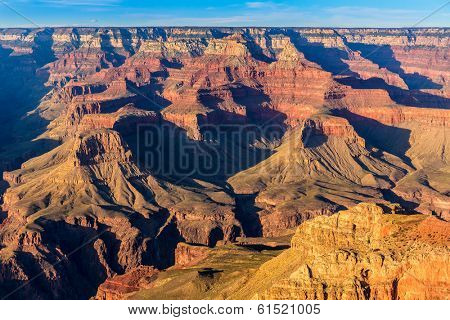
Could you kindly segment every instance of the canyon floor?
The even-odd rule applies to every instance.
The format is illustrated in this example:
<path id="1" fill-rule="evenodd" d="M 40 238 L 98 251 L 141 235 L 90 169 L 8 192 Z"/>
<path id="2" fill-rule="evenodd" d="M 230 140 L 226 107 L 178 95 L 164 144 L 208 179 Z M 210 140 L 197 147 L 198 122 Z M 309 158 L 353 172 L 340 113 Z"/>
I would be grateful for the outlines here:
<path id="1" fill-rule="evenodd" d="M 450 174 L 450 143 L 448 130 L 450 115 L 450 28 L 376 29 L 283 28 L 147 28 L 70 28 L 0 29 L 0 134 L 1 200 L 0 223 L 0 296 L 9 299 L 446 299 L 450 296 L 449 264 Z"/>

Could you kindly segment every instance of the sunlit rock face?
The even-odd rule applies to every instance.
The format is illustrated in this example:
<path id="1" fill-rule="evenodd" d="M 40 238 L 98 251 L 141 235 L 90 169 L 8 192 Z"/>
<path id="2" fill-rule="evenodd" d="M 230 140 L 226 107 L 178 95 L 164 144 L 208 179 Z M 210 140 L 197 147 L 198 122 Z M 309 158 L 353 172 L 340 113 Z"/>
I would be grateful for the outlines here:
<path id="1" fill-rule="evenodd" d="M 435 265 L 444 265 L 448 256 L 438 238 L 434 246 L 431 234 L 447 225 L 450 215 L 449 123 L 450 33 L 449 28 L 387 29 L 276 28 L 74 28 L 0 29 L 0 155 L 2 207 L 0 214 L 0 293 L 19 298 L 77 298 L 122 299 L 149 287 L 162 270 L 171 266 L 192 267 L 214 254 L 214 247 L 230 245 L 243 237 L 256 238 L 290 237 L 296 231 L 289 254 L 295 257 L 301 247 L 308 259 L 320 253 L 326 256 L 317 266 L 299 259 L 295 274 L 273 286 L 247 292 L 245 297 L 292 298 L 443 298 L 448 296 L 442 286 L 449 279 L 418 257 L 428 251 Z M 345 242 L 348 236 L 360 256 L 342 253 L 342 242 L 318 246 L 315 231 L 327 240 L 327 225 Z M 398 256 L 388 256 L 387 252 L 400 238 L 390 227 L 400 230 L 407 224 L 407 239 L 418 237 L 409 249 L 399 249 Z M 369 245 L 345 225 L 334 228 L 337 217 L 346 217 L 375 240 Z M 381 210 L 392 203 L 414 216 L 396 215 L 392 222 Z M 32 277 L 39 271 L 44 275 L 21 291 L 13 290 Z M 415 279 L 435 284 L 436 291 L 418 285 Z M 375 242 L 387 254 L 369 253 Z M 381 229 L 386 231 L 384 241 L 377 238 Z M 358 282 L 347 284 L 350 275 L 356 276 Z M 387 263 L 379 265 L 380 254 Z M 70 253 L 84 243 L 83 249 Z"/>
<path id="2" fill-rule="evenodd" d="M 447 223 L 436 218 L 422 215 L 399 215 L 374 204 L 362 203 L 346 211 L 342 211 L 330 217 L 319 217 L 306 222 L 299 227 L 292 239 L 291 248 L 262 266 L 242 289 L 238 290 L 236 297 L 242 298 L 275 299 L 447 299 L 449 295 L 449 253 L 447 244 L 449 236 Z"/>

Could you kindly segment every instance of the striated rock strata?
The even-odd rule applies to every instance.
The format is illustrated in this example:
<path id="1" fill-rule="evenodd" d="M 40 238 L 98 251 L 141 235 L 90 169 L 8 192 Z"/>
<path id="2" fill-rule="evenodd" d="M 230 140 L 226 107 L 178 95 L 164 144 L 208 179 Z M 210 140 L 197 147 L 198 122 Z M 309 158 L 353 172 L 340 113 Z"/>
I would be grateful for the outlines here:
<path id="1" fill-rule="evenodd" d="M 339 212 L 331 217 L 318 217 L 301 225 L 292 239 L 292 248 L 262 266 L 241 290 L 237 291 L 233 298 L 284 299 L 446 299 L 450 296 L 449 270 L 449 252 L 448 243 L 450 235 L 447 223 L 436 218 L 419 215 L 403 215 L 387 212 L 380 206 L 373 204 L 360 204 L 348 210 Z"/>
<path id="2" fill-rule="evenodd" d="M 333 221 L 335 213 L 364 201 L 385 205 L 396 202 L 404 211 L 440 217 L 431 227 L 448 223 L 450 213 L 449 154 L 449 28 L 384 29 L 306 28 L 236 28 L 144 27 L 140 28 L 70 28 L 0 29 L 0 167 L 3 172 L 0 224 L 0 294 L 16 298 L 93 298 L 124 298 L 152 283 L 136 280 L 174 265 L 189 270 L 185 279 L 196 280 L 180 289 L 169 275 L 172 288 L 164 293 L 164 285 L 154 292 L 169 298 L 185 289 L 194 297 L 227 297 L 244 283 L 235 283 L 233 254 L 243 257 L 249 253 L 258 264 L 245 263 L 245 277 L 269 257 L 267 246 L 252 245 L 251 237 L 289 237 L 299 225 L 306 228 L 312 221 Z M 398 283 L 394 285 L 356 274 L 345 263 L 348 273 L 356 276 L 355 287 L 340 287 L 328 276 L 323 279 L 331 290 L 317 289 L 316 269 L 308 281 L 302 269 L 298 276 L 309 297 L 322 291 L 335 298 L 432 297 L 446 295 L 441 292 L 408 291 L 407 283 L 414 283 L 399 269 L 386 269 L 358 260 L 369 248 L 356 244 L 364 253 L 355 258 L 361 265 Z M 225 292 L 210 290 L 220 278 L 235 284 Z M 227 275 L 207 269 L 210 262 L 225 270 Z M 154 144 L 148 143 L 145 128 L 153 128 Z M 407 262 L 417 251 L 398 251 Z M 411 216 L 411 226 L 421 219 L 436 221 L 431 217 Z M 412 267 L 419 279 L 433 280 Z M 393 265 L 403 264 L 395 255 Z M 268 287 L 258 294 L 270 295 Z M 384 226 L 384 217 L 375 221 Z M 206 269 L 197 273 L 197 264 Z M 333 260 L 323 262 L 335 267 Z M 419 228 L 410 232 L 421 235 Z M 389 234 L 397 242 L 397 234 Z"/>

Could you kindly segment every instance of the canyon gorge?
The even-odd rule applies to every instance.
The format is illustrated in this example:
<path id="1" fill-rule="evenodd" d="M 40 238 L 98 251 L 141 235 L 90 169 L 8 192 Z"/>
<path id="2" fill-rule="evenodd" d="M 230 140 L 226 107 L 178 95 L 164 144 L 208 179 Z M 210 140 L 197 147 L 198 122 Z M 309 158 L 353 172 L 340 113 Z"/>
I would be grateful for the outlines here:
<path id="1" fill-rule="evenodd" d="M 0 29 L 0 167 L 2 171 L 0 225 L 0 296 L 9 299 L 446 299 L 450 297 L 449 243 L 450 195 L 450 28 L 381 29 L 145 27 L 139 28 L 68 28 Z"/>

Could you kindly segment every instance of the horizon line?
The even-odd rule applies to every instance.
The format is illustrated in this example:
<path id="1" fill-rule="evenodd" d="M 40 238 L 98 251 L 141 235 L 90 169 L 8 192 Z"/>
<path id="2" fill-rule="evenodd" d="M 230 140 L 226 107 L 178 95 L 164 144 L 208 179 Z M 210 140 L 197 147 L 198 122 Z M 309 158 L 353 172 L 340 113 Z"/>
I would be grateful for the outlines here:
<path id="1" fill-rule="evenodd" d="M 205 26 L 192 25 L 174 26 L 169 25 L 165 26 L 151 25 L 129 26 L 116 26 L 112 25 L 98 26 L 91 26 L 87 25 L 83 26 L 70 26 L 38 26 L 27 27 L 23 26 L 11 27 L 0 27 L 0 29 L 36 29 L 55 28 L 53 29 L 61 28 L 59 29 L 66 28 L 197 28 L 218 29 L 222 28 L 231 29 L 256 28 L 262 28 L 285 29 L 316 29 L 314 28 L 321 29 L 450 29 L 450 26 L 438 26 L 406 27 L 371 27 L 367 26 L 351 27 L 340 26 L 336 27 L 330 26 L 261 26 L 209 26 L 205 25 Z"/>

